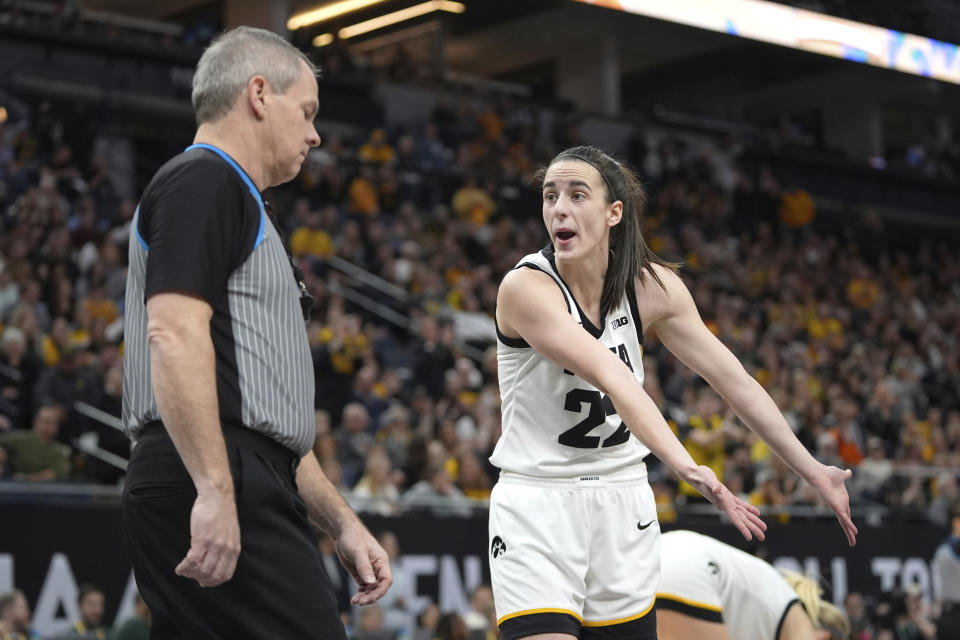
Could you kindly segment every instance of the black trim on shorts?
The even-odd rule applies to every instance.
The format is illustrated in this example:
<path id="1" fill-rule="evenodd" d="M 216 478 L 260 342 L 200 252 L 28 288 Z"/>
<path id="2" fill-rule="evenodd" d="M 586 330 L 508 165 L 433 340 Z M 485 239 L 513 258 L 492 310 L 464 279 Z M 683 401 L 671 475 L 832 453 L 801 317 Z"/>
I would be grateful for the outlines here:
<path id="1" fill-rule="evenodd" d="M 533 635 L 547 633 L 559 633 L 572 635 L 579 638 L 581 634 L 581 626 L 579 620 L 569 614 L 550 612 L 521 615 L 504 621 L 498 625 L 500 630 L 500 640 L 516 640 Z"/>
<path id="2" fill-rule="evenodd" d="M 788 603 L 784 609 L 776 628 L 776 631 L 774 636 L 774 640 L 779 640 L 781 630 L 788 612 L 793 605 L 799 603 L 803 606 L 798 597 Z"/>
<path id="3" fill-rule="evenodd" d="M 699 607 L 658 595 L 656 603 L 657 608 L 674 611 L 678 613 L 709 622 L 723 623 L 722 613 L 717 611 L 710 610 Z"/>
<path id="4" fill-rule="evenodd" d="M 656 605 L 642 617 L 622 623 L 598 626 L 582 626 L 580 640 L 657 640 Z"/>

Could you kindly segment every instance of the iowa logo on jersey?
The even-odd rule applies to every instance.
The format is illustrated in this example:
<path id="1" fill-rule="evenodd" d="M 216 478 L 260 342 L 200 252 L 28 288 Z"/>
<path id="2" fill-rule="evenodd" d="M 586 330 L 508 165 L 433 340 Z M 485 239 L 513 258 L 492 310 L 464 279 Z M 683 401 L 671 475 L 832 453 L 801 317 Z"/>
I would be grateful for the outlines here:
<path id="1" fill-rule="evenodd" d="M 500 536 L 494 536 L 491 546 L 491 555 L 495 558 L 507 551 L 507 546 Z"/>
<path id="2" fill-rule="evenodd" d="M 629 322 L 627 315 L 622 317 L 615 319 L 610 322 L 611 329 L 615 330 L 628 324 Z"/>

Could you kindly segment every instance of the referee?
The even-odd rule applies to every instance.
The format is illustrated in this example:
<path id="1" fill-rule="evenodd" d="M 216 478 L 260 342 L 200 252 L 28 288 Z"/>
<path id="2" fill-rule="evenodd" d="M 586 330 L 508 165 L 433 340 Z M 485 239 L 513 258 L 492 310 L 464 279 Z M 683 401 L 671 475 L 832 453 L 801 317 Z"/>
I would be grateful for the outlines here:
<path id="1" fill-rule="evenodd" d="M 360 585 L 353 604 L 369 604 L 383 596 L 392 581 L 388 557 L 323 474 L 311 450 L 314 439 L 314 378 L 303 320 L 310 301 L 259 192 L 295 178 L 310 148 L 321 142 L 312 122 L 319 106 L 315 70 L 304 55 L 280 37 L 264 30 L 242 27 L 221 35 L 204 51 L 194 75 L 192 97 L 198 128 L 193 145 L 161 167 L 142 195 L 130 241 L 125 320 L 123 419 L 125 430 L 135 442 L 123 496 L 125 539 L 139 590 L 153 614 L 152 639 L 345 639 L 330 581 L 323 567 L 308 517 L 336 540 L 338 555 Z"/>

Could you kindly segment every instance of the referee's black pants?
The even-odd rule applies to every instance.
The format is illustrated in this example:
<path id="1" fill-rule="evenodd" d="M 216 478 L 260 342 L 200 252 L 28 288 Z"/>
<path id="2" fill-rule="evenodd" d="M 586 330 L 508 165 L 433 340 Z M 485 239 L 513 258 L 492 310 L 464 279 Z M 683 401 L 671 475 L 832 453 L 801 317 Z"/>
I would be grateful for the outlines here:
<path id="1" fill-rule="evenodd" d="M 138 588 L 152 613 L 151 640 L 226 640 L 303 639 L 346 640 L 331 582 L 322 565 L 313 531 L 295 482 L 296 454 L 272 440 L 243 427 L 224 426 L 228 457 L 234 480 L 242 548 L 233 578 L 216 588 L 203 588 L 195 581 L 173 573 L 190 548 L 190 514 L 196 495 L 194 485 L 165 429 L 159 423 L 147 427 L 132 453 L 122 500 L 124 533 Z"/>

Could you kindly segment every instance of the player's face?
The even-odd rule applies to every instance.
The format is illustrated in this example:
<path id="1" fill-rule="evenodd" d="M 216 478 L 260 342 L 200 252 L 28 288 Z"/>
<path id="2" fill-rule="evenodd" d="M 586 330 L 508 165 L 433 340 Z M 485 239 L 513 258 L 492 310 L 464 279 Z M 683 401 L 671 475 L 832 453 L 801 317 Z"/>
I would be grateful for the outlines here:
<path id="1" fill-rule="evenodd" d="M 599 251 L 605 254 L 609 245 L 609 229 L 621 220 L 622 205 L 618 202 L 612 204 L 608 202 L 605 184 L 598 170 L 591 165 L 575 159 L 558 161 L 549 167 L 544 178 L 543 193 L 543 218 L 558 259 L 572 259 Z"/>
<path id="2" fill-rule="evenodd" d="M 310 148 L 320 145 L 320 138 L 313 121 L 318 109 L 318 86 L 314 76 L 307 65 L 300 61 L 301 74 L 298 80 L 282 94 L 272 93 L 272 134 L 273 148 L 271 185 L 281 184 L 293 179 L 298 174 Z"/>

